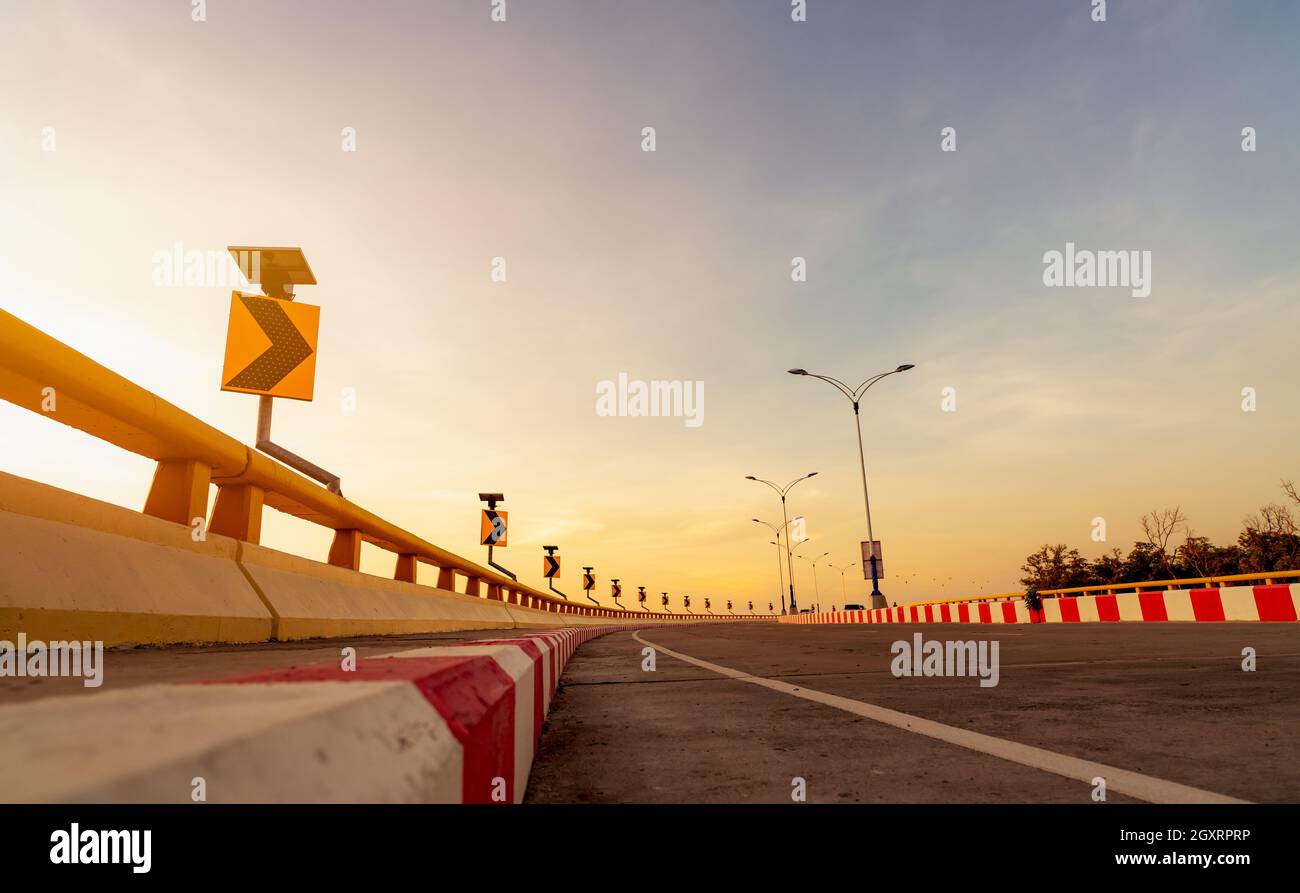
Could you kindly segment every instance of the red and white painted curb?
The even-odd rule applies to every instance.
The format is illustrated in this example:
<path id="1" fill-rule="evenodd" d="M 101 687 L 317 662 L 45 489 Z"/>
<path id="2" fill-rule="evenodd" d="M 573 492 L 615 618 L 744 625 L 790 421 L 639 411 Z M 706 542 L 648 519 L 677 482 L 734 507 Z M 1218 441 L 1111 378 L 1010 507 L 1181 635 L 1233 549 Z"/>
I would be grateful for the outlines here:
<path id="1" fill-rule="evenodd" d="M 564 666 L 580 644 L 621 627 L 581 627 L 411 650 L 357 661 L 354 669 L 346 670 L 335 664 L 300 667 L 214 681 L 207 684 L 270 685 L 307 682 L 405 682 L 413 686 L 451 732 L 450 738 L 441 739 L 447 751 L 440 762 L 445 766 L 461 766 L 460 803 L 522 802 L 542 727 Z"/>
<path id="2" fill-rule="evenodd" d="M 896 607 L 892 608 L 803 614 L 781 617 L 780 622 L 798 624 L 972 623 L 979 624 L 1118 622 L 1296 622 L 1300 611 L 1300 583 L 1187 590 L 1178 590 L 1044 599 L 1038 616 L 1032 618 L 1023 600 Z"/>
<path id="3" fill-rule="evenodd" d="M 80 697 L 56 697 L 0 708 L 0 723 L 30 732 L 0 744 L 0 800 L 15 802 L 188 802 L 199 778 L 208 802 L 521 802 L 543 724 L 567 661 L 583 642 L 633 625 L 612 625 L 527 632 L 502 638 L 415 649 L 356 661 L 355 669 L 344 670 L 339 663 L 300 666 L 198 683 L 153 685 Z"/>

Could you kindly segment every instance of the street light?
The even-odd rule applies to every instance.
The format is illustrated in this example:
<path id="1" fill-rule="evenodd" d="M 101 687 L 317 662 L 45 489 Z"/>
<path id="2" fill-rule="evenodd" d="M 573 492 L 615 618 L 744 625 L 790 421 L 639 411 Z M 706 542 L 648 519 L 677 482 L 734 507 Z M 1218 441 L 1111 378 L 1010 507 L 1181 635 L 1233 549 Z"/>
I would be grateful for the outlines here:
<path id="1" fill-rule="evenodd" d="M 832 571 L 840 571 L 840 592 L 845 602 L 849 602 L 849 589 L 844 583 L 844 572 L 853 567 L 858 562 L 850 562 L 842 567 L 836 567 L 835 563 L 831 565 Z"/>
<path id="2" fill-rule="evenodd" d="M 753 521 L 764 525 L 772 529 L 776 537 L 775 542 L 769 541 L 777 547 L 777 557 L 779 581 L 778 593 L 782 598 L 784 605 L 784 591 L 785 587 L 784 578 L 784 574 L 780 560 L 780 545 L 782 529 L 773 524 L 754 518 Z"/>
<path id="3" fill-rule="evenodd" d="M 816 564 L 819 559 L 829 556 L 830 552 L 825 552 L 820 556 L 810 558 L 807 556 L 798 556 L 802 557 L 811 564 L 813 570 L 815 586 L 816 604 L 819 611 L 820 609 L 820 604 L 819 585 L 816 573 Z"/>
<path id="4" fill-rule="evenodd" d="M 866 476 L 859 407 L 861 398 L 870 387 L 885 377 L 914 368 L 914 364 L 904 364 L 891 371 L 878 374 L 866 380 L 855 389 L 850 389 L 848 385 L 834 378 L 812 373 L 802 369 L 788 369 L 790 374 L 818 378 L 831 384 L 843 393 L 852 402 L 855 418 L 855 427 L 857 432 L 868 532 L 868 542 L 871 553 L 869 557 L 871 568 L 873 589 L 871 594 L 873 609 L 887 607 L 887 603 L 878 586 L 878 560 L 875 552 Z"/>
<path id="5" fill-rule="evenodd" d="M 798 483 L 817 475 L 817 472 L 813 472 L 792 481 L 783 488 L 770 481 L 759 479 L 752 475 L 746 476 L 746 479 L 766 484 L 780 496 L 782 506 L 784 526 L 788 528 L 789 522 L 786 506 L 786 494 Z M 792 560 L 790 550 L 789 535 L 786 539 L 787 567 L 789 577 L 790 613 L 797 613 L 793 580 Z M 782 614 L 786 614 L 784 594 L 782 598 L 783 604 Z"/>
<path id="6" fill-rule="evenodd" d="M 847 604 L 847 594 L 845 580 L 845 573 L 847 569 L 856 565 L 856 562 L 851 562 L 841 567 L 834 565 L 829 565 L 833 570 L 837 570 L 841 573 L 842 583 L 842 595 L 843 599 Z"/>
<path id="7" fill-rule="evenodd" d="M 804 557 L 799 554 L 801 548 L 811 541 L 811 537 L 804 539 L 797 543 L 793 544 L 792 557 Z M 791 570 L 791 582 L 793 582 L 793 574 Z M 796 611 L 792 610 L 792 613 L 797 613 Z"/>

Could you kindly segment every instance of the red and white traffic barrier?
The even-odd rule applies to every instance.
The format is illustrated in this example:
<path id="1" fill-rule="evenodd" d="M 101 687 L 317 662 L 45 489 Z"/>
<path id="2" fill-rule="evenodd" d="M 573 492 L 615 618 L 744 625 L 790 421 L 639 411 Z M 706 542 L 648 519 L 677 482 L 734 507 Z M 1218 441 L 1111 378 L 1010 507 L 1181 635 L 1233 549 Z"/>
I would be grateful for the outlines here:
<path id="1" fill-rule="evenodd" d="M 200 683 L 145 686 L 82 697 L 57 697 L 0 708 L 0 724 L 27 730 L 0 748 L 0 799 L 12 802 L 189 802 L 200 781 L 208 802 L 521 802 L 543 724 L 565 665 L 581 643 L 627 626 L 617 625 L 528 632 L 517 636 L 418 649 L 357 661 L 353 670 L 334 663 L 289 668 Z"/>
<path id="2" fill-rule="evenodd" d="M 1033 618 L 1022 600 L 894 607 L 882 609 L 813 613 L 781 617 L 780 622 L 802 624 L 973 623 L 980 624 L 1118 622 L 1296 622 L 1300 613 L 1300 583 L 1187 590 L 1177 590 L 1043 599 L 1041 610 Z"/>
<path id="3" fill-rule="evenodd" d="M 460 766 L 460 803 L 521 802 L 543 724 L 563 670 L 578 645 L 618 627 L 577 627 L 513 637 L 423 648 L 357 661 L 353 670 L 334 664 L 300 667 L 214 681 L 206 684 L 270 686 L 306 682 L 364 683 L 402 681 L 414 687 L 426 703 L 420 709 L 433 709 L 451 734 L 439 737 L 444 751 L 437 762 L 449 773 Z"/>

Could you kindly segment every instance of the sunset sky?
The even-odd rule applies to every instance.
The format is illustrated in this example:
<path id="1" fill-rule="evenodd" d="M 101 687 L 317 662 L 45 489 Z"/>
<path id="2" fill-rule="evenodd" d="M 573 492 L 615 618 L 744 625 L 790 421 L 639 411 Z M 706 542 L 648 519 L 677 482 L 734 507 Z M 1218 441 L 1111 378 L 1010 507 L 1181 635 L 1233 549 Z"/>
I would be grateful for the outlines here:
<path id="1" fill-rule="evenodd" d="M 497 559 L 540 587 L 541 544 L 560 543 L 570 596 L 582 565 L 595 565 L 602 602 L 611 578 L 692 599 L 778 601 L 771 535 L 750 518 L 780 522 L 779 500 L 745 474 L 782 481 L 819 471 L 789 497 L 812 539 L 802 550 L 848 565 L 866 536 L 852 410 L 828 384 L 785 374 L 793 366 L 856 382 L 905 362 L 917 367 L 872 389 L 862 407 L 875 534 L 884 541 L 886 597 L 903 601 L 1014 590 L 1025 555 L 1045 542 L 1071 542 L 1090 556 L 1137 540 L 1142 512 L 1180 503 L 1197 534 L 1232 541 L 1245 514 L 1280 497 L 1279 479 L 1300 477 L 1300 117 L 1300 7 L 1291 2 L 1110 2 L 1107 22 L 1093 23 L 1088 0 L 968 3 L 809 0 L 807 23 L 791 22 L 789 0 L 509 0 L 507 22 L 492 22 L 490 0 L 375 2 L 208 0 L 206 22 L 192 22 L 189 0 L 0 1 L 0 306 L 231 435 L 254 440 L 257 398 L 219 391 L 230 287 L 154 285 L 155 253 L 261 244 L 302 246 L 320 282 L 297 297 L 321 308 L 315 402 L 276 404 L 275 440 L 341 476 L 347 497 L 435 543 L 478 561 L 478 492 L 505 492 L 511 539 Z M 143 505 L 153 463 L 0 402 L 0 469 L 136 509 Z M 1043 255 L 1070 242 L 1083 249 L 1151 251 L 1153 289 L 1141 299 L 1125 288 L 1046 288 Z M 597 386 L 623 372 L 631 379 L 703 382 L 703 420 L 598 416 Z M 265 544 L 324 560 L 330 533 L 267 510 Z M 795 560 L 800 603 L 844 604 L 839 572 Z M 867 600 L 860 567 L 844 573 L 849 602 Z M 390 575 L 392 558 L 368 547 L 364 569 Z M 1094 517 L 1107 519 L 1108 543 L 1089 541 Z M 807 282 L 791 281 L 793 257 L 807 258 Z M 957 152 L 940 151 L 943 128 L 955 128 Z M 506 258 L 507 281 L 491 280 L 493 257 Z M 642 128 L 656 128 L 656 152 L 642 151 Z M 1242 151 L 1244 127 L 1256 128 L 1257 152 Z M 957 411 L 942 410 L 943 389 L 955 388 Z M 1256 391 L 1257 411 L 1242 411 L 1245 387 Z"/>

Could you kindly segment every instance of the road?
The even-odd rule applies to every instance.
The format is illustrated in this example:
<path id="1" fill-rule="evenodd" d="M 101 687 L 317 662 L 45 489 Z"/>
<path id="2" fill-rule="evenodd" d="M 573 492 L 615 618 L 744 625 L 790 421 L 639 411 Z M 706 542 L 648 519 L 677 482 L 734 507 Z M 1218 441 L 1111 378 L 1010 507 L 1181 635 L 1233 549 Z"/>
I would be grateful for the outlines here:
<path id="1" fill-rule="evenodd" d="M 1231 798 L 1263 802 L 1300 800 L 1296 736 L 1300 729 L 1300 627 L 1294 624 L 1139 624 L 1021 625 L 994 629 L 958 625 L 820 626 L 745 624 L 653 629 L 612 634 L 584 645 L 571 661 L 545 731 L 527 797 L 528 802 L 789 803 L 800 778 L 805 781 L 807 802 L 1093 802 L 1095 776 L 1107 778 L 1106 803 Z M 1000 677 L 995 687 L 981 687 L 977 678 L 894 678 L 891 645 L 920 631 L 926 639 L 999 641 Z M 642 671 L 644 641 L 657 647 L 655 672 Z M 1255 648 L 1257 669 L 1243 672 L 1242 649 Z"/>
<path id="2" fill-rule="evenodd" d="M 115 647 L 105 650 L 101 686 L 87 688 L 80 677 L 30 677 L 0 676 L 0 706 L 55 696 L 91 696 L 98 693 L 157 683 L 183 683 L 247 675 L 270 670 L 341 661 L 344 647 L 355 647 L 357 659 L 379 657 L 400 651 L 460 642 L 514 636 L 515 630 L 478 630 L 474 631 L 401 636 L 377 636 L 236 645 Z"/>

